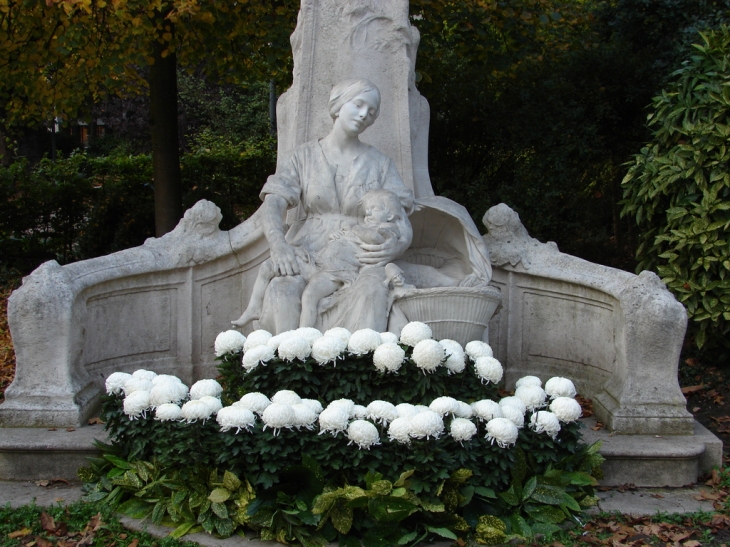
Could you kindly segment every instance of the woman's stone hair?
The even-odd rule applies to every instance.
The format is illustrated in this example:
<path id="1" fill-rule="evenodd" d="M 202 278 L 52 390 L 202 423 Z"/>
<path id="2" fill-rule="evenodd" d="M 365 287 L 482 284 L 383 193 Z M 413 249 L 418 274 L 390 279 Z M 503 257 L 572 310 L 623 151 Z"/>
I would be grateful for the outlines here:
<path id="1" fill-rule="evenodd" d="M 337 83 L 332 89 L 328 103 L 330 116 L 334 119 L 336 119 L 342 106 L 365 92 L 373 91 L 377 99 L 377 106 L 374 118 L 377 118 L 380 108 L 381 97 L 379 89 L 373 83 L 366 79 L 349 79 Z"/>

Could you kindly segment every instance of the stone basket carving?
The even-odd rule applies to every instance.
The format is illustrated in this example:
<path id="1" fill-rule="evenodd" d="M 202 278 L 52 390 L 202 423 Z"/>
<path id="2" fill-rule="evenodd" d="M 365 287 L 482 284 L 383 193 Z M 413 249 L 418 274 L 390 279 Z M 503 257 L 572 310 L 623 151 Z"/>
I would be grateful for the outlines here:
<path id="1" fill-rule="evenodd" d="M 483 286 L 479 287 L 442 287 L 413 290 L 395 301 L 410 321 L 420 321 L 427 324 L 431 327 L 435 339 L 453 339 L 464 345 L 473 340 L 482 340 L 490 320 L 501 303 L 501 290 L 492 286 Z"/>

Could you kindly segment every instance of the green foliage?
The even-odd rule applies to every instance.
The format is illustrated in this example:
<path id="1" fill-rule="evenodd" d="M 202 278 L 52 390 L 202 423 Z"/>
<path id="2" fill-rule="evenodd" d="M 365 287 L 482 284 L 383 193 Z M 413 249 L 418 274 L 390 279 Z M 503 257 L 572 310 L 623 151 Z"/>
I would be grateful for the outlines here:
<path id="1" fill-rule="evenodd" d="M 730 101 L 730 29 L 724 26 L 717 30 L 701 34 L 704 43 L 695 45 L 695 53 L 673 76 L 671 83 L 653 102 L 648 125 L 654 129 L 654 140 L 638 153 L 623 182 L 624 191 L 623 214 L 632 216 L 642 231 L 641 243 L 637 252 L 640 261 L 638 269 L 650 269 L 656 271 L 674 294 L 687 308 L 696 345 L 700 348 L 706 345 L 730 347 L 726 335 L 730 329 L 730 244 L 725 236 L 730 223 L 730 174 L 728 170 L 730 135 L 728 120 Z"/>

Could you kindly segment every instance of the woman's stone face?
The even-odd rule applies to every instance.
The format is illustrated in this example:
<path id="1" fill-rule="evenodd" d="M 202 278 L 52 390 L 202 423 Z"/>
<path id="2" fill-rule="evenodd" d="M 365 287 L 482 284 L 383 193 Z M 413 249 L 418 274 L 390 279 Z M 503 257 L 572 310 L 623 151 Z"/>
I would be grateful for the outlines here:
<path id="1" fill-rule="evenodd" d="M 343 128 L 349 133 L 355 135 L 359 135 L 372 124 L 375 120 L 378 104 L 377 100 L 378 98 L 374 91 L 366 91 L 343 105 L 340 110 L 338 118 Z"/>

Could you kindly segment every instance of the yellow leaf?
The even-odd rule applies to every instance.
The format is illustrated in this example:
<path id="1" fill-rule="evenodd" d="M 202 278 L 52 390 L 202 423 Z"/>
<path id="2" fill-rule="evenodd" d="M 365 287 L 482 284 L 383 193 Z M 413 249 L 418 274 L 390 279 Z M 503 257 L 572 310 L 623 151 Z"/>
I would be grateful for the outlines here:
<path id="1" fill-rule="evenodd" d="M 162 36 L 163 39 L 168 42 L 172 40 L 172 33 L 168 32 L 165 32 Z"/>
<path id="2" fill-rule="evenodd" d="M 134 17 L 132 20 L 132 22 L 133 26 L 138 27 L 142 24 L 142 19 L 139 17 Z"/>

